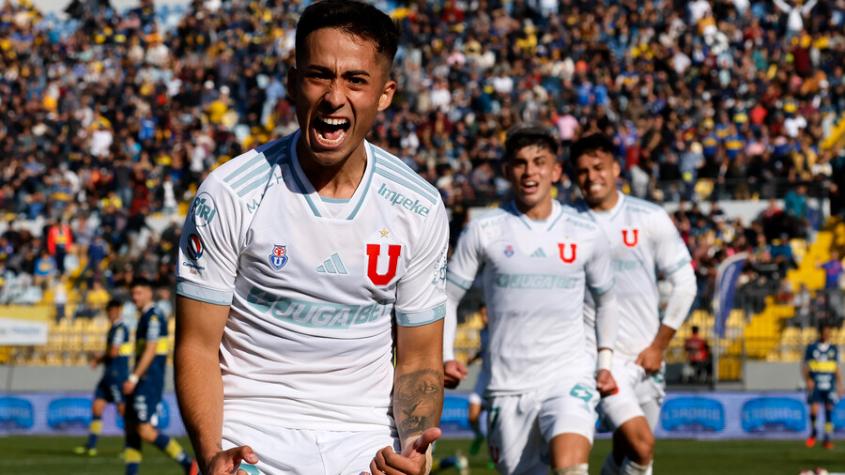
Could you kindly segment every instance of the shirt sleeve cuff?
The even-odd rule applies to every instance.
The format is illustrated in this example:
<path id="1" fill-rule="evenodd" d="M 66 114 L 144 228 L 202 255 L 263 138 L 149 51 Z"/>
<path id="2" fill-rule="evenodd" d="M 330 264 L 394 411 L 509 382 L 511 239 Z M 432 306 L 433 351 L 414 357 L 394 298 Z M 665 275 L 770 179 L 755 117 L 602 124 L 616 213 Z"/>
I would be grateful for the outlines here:
<path id="1" fill-rule="evenodd" d="M 405 327 L 413 327 L 426 325 L 435 322 L 444 318 L 446 313 L 446 304 L 444 303 L 427 310 L 412 313 L 397 311 L 395 313 L 398 325 Z"/>
<path id="2" fill-rule="evenodd" d="M 473 281 L 462 278 L 452 272 L 447 271 L 446 278 L 447 282 L 457 286 L 465 290 L 469 290 L 471 288 Z"/>
<path id="3" fill-rule="evenodd" d="M 233 297 L 233 291 L 222 291 L 202 286 L 192 282 L 183 280 L 178 282 L 176 286 L 176 294 L 190 299 L 212 304 L 217 305 L 222 305 L 226 306 L 231 305 Z"/>

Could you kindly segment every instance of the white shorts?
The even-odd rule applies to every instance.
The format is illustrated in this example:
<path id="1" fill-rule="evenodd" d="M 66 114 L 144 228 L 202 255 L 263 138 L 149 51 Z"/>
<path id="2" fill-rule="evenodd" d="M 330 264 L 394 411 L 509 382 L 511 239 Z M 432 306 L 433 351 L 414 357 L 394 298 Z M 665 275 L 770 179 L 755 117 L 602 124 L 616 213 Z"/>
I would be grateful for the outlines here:
<path id="1" fill-rule="evenodd" d="M 387 446 L 392 446 L 395 451 L 399 452 L 399 441 L 389 429 L 373 431 L 325 431 L 290 429 L 270 429 L 261 426 L 259 421 L 253 426 L 231 421 L 225 421 L 223 429 L 223 450 L 248 444 L 256 453 L 260 462 L 253 467 L 242 463 L 242 468 L 251 475 L 299 474 L 304 475 L 359 475 L 363 472 L 369 472 L 369 466 L 378 451 Z"/>
<path id="2" fill-rule="evenodd" d="M 648 376 L 643 368 L 636 364 L 634 359 L 614 355 L 611 371 L 615 379 L 619 389 L 617 393 L 601 400 L 600 407 L 602 414 L 611 424 L 614 429 L 635 417 L 644 416 L 648 421 L 653 431 L 659 419 L 660 406 L 663 402 L 665 395 L 664 369 L 652 376 Z"/>
<path id="3" fill-rule="evenodd" d="M 599 399 L 593 376 L 591 372 L 577 377 L 563 379 L 565 383 L 516 395 L 492 396 L 488 398 L 488 442 L 491 456 L 499 472 L 505 474 L 548 474 L 550 463 L 549 444 L 554 437 L 566 433 L 580 434 L 592 443 L 596 420 L 595 409 Z"/>

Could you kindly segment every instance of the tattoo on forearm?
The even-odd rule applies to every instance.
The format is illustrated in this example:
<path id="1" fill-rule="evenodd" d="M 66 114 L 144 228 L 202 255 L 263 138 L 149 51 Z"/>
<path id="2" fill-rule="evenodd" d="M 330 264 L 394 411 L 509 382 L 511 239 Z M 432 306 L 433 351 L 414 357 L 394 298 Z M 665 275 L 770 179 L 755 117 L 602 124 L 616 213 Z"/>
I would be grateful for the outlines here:
<path id="1" fill-rule="evenodd" d="M 394 409 L 394 415 L 401 440 L 420 432 L 439 423 L 443 400 L 443 372 L 431 369 L 424 369 L 405 374 L 397 375 L 395 382 L 393 401 Z"/>

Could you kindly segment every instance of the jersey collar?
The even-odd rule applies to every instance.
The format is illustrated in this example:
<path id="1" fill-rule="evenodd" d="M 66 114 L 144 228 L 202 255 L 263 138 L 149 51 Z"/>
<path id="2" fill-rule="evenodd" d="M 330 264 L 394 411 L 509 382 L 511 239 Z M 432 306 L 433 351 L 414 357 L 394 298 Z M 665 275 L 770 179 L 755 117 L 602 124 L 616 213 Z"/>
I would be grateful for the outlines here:
<path id="1" fill-rule="evenodd" d="M 563 211 L 562 207 L 557 200 L 552 200 L 552 210 L 548 217 L 542 220 L 535 220 L 531 219 L 517 208 L 514 200 L 512 200 L 506 205 L 505 210 L 517 217 L 529 230 L 549 230 L 558 221 Z"/>
<path id="2" fill-rule="evenodd" d="M 291 140 L 289 154 L 291 158 L 290 163 L 295 188 L 303 197 L 308 207 L 314 216 L 318 218 L 329 219 L 352 220 L 356 217 L 367 195 L 372 179 L 374 158 L 371 144 L 365 140 L 364 147 L 367 155 L 364 175 L 353 195 L 338 214 L 339 218 L 334 218 L 301 167 L 295 147 L 298 142 L 301 131 L 297 130 Z"/>

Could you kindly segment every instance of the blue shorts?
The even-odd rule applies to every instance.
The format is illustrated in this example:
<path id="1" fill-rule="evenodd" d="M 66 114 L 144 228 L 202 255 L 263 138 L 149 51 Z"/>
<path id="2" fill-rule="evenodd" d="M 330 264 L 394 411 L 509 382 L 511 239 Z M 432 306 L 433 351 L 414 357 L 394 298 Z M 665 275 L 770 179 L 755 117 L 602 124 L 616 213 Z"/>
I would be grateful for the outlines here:
<path id="1" fill-rule="evenodd" d="M 839 400 L 837 392 L 833 389 L 825 390 L 814 389 L 808 396 L 808 403 L 811 404 L 815 403 L 828 404 L 835 405 Z"/>
<path id="2" fill-rule="evenodd" d="M 124 397 L 122 392 L 123 388 L 122 387 L 123 381 L 118 381 L 114 379 L 104 377 L 97 384 L 94 394 L 95 399 L 102 399 L 110 403 L 121 404 L 124 402 Z"/>
<path id="3" fill-rule="evenodd" d="M 138 384 L 131 396 L 128 397 L 126 408 L 126 420 L 137 423 L 149 423 L 153 425 L 157 425 L 157 420 L 156 416 L 163 394 L 163 385 L 152 383 L 150 381 L 142 379 Z"/>

